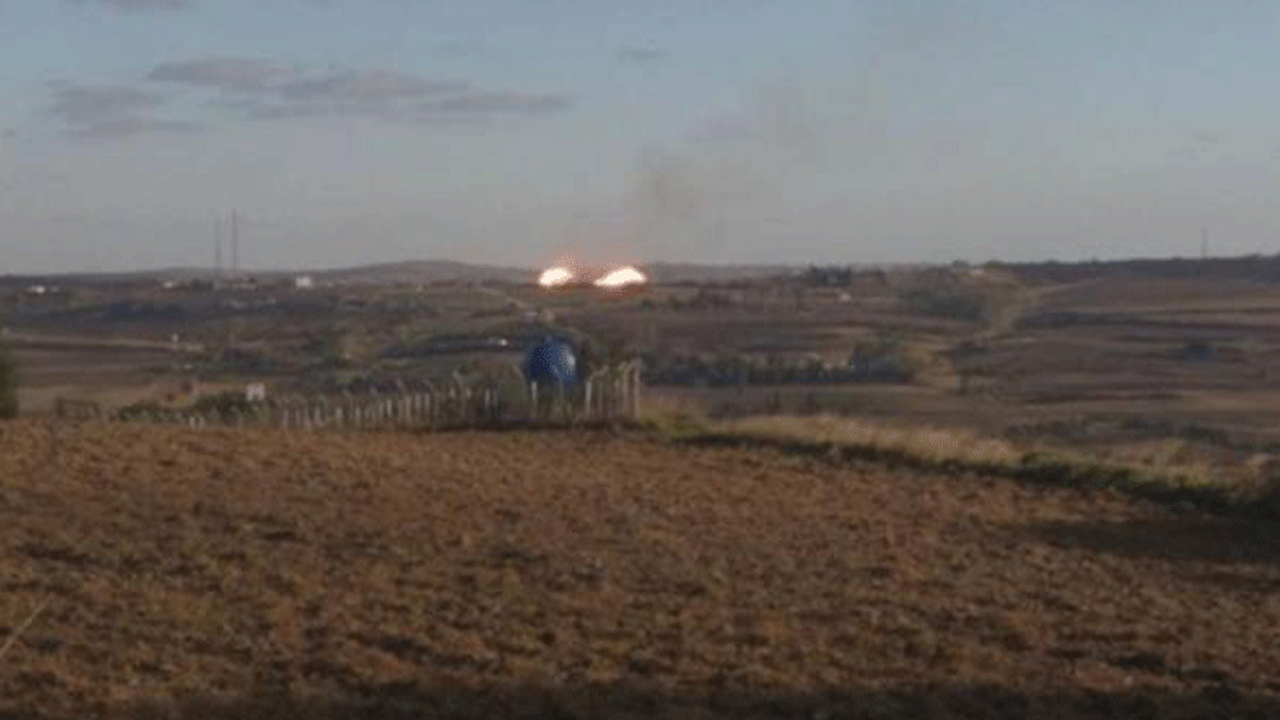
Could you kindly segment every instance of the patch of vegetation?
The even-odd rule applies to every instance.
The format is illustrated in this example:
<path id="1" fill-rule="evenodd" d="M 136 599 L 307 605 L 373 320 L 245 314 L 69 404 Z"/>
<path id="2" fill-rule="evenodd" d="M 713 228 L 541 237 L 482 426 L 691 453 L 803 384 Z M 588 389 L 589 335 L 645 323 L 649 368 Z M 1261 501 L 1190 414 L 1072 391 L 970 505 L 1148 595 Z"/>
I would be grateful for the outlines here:
<path id="1" fill-rule="evenodd" d="M 217 359 L 218 366 L 227 371 L 245 373 L 256 373 L 261 374 L 274 372 L 278 369 L 276 360 L 268 356 L 264 350 L 255 348 L 250 349 L 240 348 L 225 348 Z"/>
<path id="2" fill-rule="evenodd" d="M 910 355 L 901 337 L 900 333 L 894 330 L 881 330 L 872 337 L 859 340 L 855 343 L 849 358 L 849 367 L 857 378 L 863 381 L 908 383 L 912 381 L 921 369 L 919 361 Z"/>
<path id="3" fill-rule="evenodd" d="M 247 399 L 243 393 L 234 391 L 227 391 L 220 393 L 202 396 L 195 401 L 188 410 L 199 415 L 216 415 L 223 418 L 229 418 L 239 415 L 243 416 L 255 412 L 260 405 Z"/>
<path id="4" fill-rule="evenodd" d="M 18 416 L 20 410 L 18 397 L 19 371 L 16 359 L 12 351 L 7 344 L 0 342 L 0 418 L 14 418 Z"/>
<path id="5" fill-rule="evenodd" d="M 649 415 L 638 422 L 639 429 L 650 433 L 666 441 L 688 441 L 708 437 L 713 432 L 705 417 L 689 411 L 679 411 L 677 412 Z"/>
<path id="6" fill-rule="evenodd" d="M 856 347 L 847 365 L 832 365 L 815 358 L 791 359 L 775 356 L 763 358 L 734 354 L 706 358 L 698 355 L 646 356 L 644 382 L 657 385 L 718 387 L 749 385 L 806 385 L 849 384 L 873 382 L 884 383 L 911 383 L 919 369 L 918 363 L 896 344 L 888 345 L 878 340 Z"/>
<path id="7" fill-rule="evenodd" d="M 990 319 L 992 309 L 990 299 L 979 293 L 959 289 L 914 287 L 903 290 L 899 295 L 899 299 L 908 309 L 919 314 L 975 322 L 984 322 Z"/>
<path id="8" fill-rule="evenodd" d="M 166 416 L 172 414 L 172 410 L 152 401 L 143 401 L 120 408 L 116 413 L 116 417 L 121 420 L 146 420 Z"/>
<path id="9" fill-rule="evenodd" d="M 243 393 L 236 391 L 227 391 L 198 397 L 190 406 L 182 408 L 168 407 L 154 401 L 143 401 L 126 406 L 117 411 L 116 418 L 123 420 L 148 420 L 160 418 L 171 418 L 189 414 L 225 420 L 251 416 L 261 411 L 263 407 L 262 403 L 248 400 Z"/>
<path id="10" fill-rule="evenodd" d="M 673 311 L 696 310 L 713 310 L 730 308 L 735 304 L 730 294 L 700 288 L 691 298 L 683 299 L 675 295 L 670 296 L 667 301 L 669 308 Z"/>
<path id="11" fill-rule="evenodd" d="M 1272 468 L 1254 483 L 1231 482 L 1199 467 L 1168 465 L 1150 467 L 1139 464 L 1111 461 L 1086 453 L 1040 450 L 1019 451 L 1003 441 L 984 441 L 967 434 L 927 429 L 903 430 L 845 418 L 766 417 L 734 422 L 712 422 L 672 416 L 649 420 L 646 427 L 667 440 L 702 446 L 764 447 L 788 453 L 846 461 L 860 460 L 948 473 L 966 472 L 1067 487 L 1108 489 L 1167 504 L 1187 506 L 1223 515 L 1280 520 L 1280 473 Z"/>
<path id="12" fill-rule="evenodd" d="M 588 377 L 597 371 L 632 359 L 635 354 L 630 340 L 626 334 L 616 329 L 604 328 L 594 329 L 588 333 L 579 333 L 574 343 L 576 358 L 579 365 L 578 369 L 580 377 Z"/>

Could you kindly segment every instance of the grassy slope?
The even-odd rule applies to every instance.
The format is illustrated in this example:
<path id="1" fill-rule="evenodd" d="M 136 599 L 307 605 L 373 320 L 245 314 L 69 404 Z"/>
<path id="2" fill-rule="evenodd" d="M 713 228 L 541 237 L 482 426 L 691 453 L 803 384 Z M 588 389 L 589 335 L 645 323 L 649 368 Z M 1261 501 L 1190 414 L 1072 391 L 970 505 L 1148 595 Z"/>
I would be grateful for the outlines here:
<path id="1" fill-rule="evenodd" d="M 1233 473 L 1179 460 L 1176 441 L 1145 458 L 1126 461 L 1104 458 L 1084 453 L 1034 447 L 1024 447 L 960 431 L 929 428 L 896 427 L 858 419 L 824 416 L 810 417 L 776 416 L 714 421 L 687 412 L 647 417 L 643 426 L 668 439 L 696 445 L 765 446 L 798 453 L 848 459 L 863 459 L 927 469 L 966 471 L 1069 486 L 1113 488 L 1154 500 L 1240 516 L 1280 518 L 1280 471 L 1268 457 L 1262 457 L 1244 473 Z"/>

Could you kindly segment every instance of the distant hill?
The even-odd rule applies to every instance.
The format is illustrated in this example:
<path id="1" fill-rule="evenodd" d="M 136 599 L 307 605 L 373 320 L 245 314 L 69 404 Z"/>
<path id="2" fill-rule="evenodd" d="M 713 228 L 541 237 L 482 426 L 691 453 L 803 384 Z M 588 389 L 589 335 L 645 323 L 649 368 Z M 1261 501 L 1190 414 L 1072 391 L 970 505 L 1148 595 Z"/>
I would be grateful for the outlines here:
<path id="1" fill-rule="evenodd" d="M 738 279 L 753 279 L 793 273 L 797 269 L 784 266 L 752 265 L 710 265 L 683 263 L 655 263 L 645 268 L 653 281 L 663 283 L 696 281 L 701 282 L 721 282 Z"/>
<path id="2" fill-rule="evenodd" d="M 431 282 L 445 280 L 491 281 L 498 282 L 525 283 L 533 281 L 543 268 L 519 268 L 477 265 L 446 261 L 408 261 L 310 273 L 319 282 L 375 284 Z M 771 266 L 726 266 L 677 263 L 658 263 L 643 268 L 655 282 L 664 283 L 687 281 L 716 282 L 742 278 L 764 277 L 786 272 L 786 268 Z"/>
<path id="3" fill-rule="evenodd" d="M 994 263 L 999 267 L 1007 269 L 1021 280 L 1032 283 L 1065 283 L 1108 278 L 1202 280 L 1241 280 L 1270 283 L 1280 283 L 1280 255 L 1267 256 L 1253 255 L 1237 257 L 1215 258 L 1165 258 L 1078 262 L 1067 263 L 1051 261 L 1027 263 Z"/>
<path id="4" fill-rule="evenodd" d="M 385 263 L 330 270 L 321 270 L 303 273 L 311 275 L 317 282 L 343 284 L 405 284 L 428 283 L 449 280 L 515 282 L 525 282 L 535 275 L 535 271 L 531 269 L 480 265 L 449 261 L 431 260 Z"/>
<path id="5" fill-rule="evenodd" d="M 259 279 L 273 279 L 308 274 L 319 283 L 348 284 L 416 284 L 450 280 L 521 283 L 531 282 L 541 269 L 483 265 L 441 260 L 419 260 L 366 265 L 347 268 L 292 271 L 271 270 L 243 273 Z M 656 263 L 644 268 L 656 282 L 719 282 L 743 278 L 756 278 L 788 273 L 793 270 L 782 266 L 744 265 L 708 265 L 681 263 Z M 214 270 L 207 268 L 176 267 L 153 270 L 112 273 L 15 276 L 0 277 L 0 282 L 34 284 L 135 282 L 144 280 L 183 281 L 213 278 Z"/>
<path id="6" fill-rule="evenodd" d="M 1280 284 L 1280 255 L 1253 255 L 1227 258 L 1160 258 L 1073 262 L 991 262 L 990 267 L 1001 268 L 1027 283 L 1067 283 L 1110 278 L 1237 280 Z M 456 280 L 475 282 L 527 283 L 533 281 L 541 269 L 475 264 L 443 260 L 416 260 L 333 269 L 252 271 L 244 274 L 261 279 L 274 279 L 308 274 L 321 283 L 350 284 L 412 284 Z M 657 283 L 694 282 L 717 282 L 798 274 L 804 271 L 802 267 L 777 265 L 723 265 L 659 262 L 642 266 Z M 112 282 L 127 282 L 153 279 L 181 281 L 214 277 L 212 268 L 178 268 L 116 273 L 9 276 L 0 276 L 0 285 Z M 894 266 L 906 270 L 940 266 L 923 264 Z"/>

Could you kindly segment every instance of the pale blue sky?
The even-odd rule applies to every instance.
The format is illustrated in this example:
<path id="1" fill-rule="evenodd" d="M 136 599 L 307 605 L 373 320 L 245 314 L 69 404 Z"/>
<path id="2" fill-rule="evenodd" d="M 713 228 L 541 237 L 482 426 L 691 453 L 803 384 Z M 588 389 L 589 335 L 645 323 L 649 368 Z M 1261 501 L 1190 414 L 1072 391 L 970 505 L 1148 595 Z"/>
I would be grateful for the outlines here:
<path id="1" fill-rule="evenodd" d="M 246 267 L 302 268 L 427 258 L 537 265 L 570 253 L 588 260 L 847 263 L 1194 255 L 1205 225 L 1216 253 L 1280 252 L 1280 103 L 1269 79 L 1280 66 L 1280 3 L 927 1 L 593 0 L 6 0 L 0 14 L 0 272 L 108 270 L 212 263 L 214 218 L 236 206 L 244 215 L 242 255 Z"/>

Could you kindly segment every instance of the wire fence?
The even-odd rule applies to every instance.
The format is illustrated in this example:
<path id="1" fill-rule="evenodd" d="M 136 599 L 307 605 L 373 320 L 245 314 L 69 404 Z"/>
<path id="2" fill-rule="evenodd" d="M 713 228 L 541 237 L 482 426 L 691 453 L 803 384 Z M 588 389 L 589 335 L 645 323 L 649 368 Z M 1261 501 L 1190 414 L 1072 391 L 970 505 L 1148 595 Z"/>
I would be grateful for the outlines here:
<path id="1" fill-rule="evenodd" d="M 111 410 L 91 401 L 65 398 L 56 399 L 54 413 L 60 419 L 166 423 L 198 428 L 221 426 L 249 426 L 309 430 L 332 428 L 389 428 L 448 429 L 532 425 L 580 424 L 625 421 L 640 416 L 641 384 L 638 364 L 630 363 L 599 370 L 583 381 L 565 386 L 483 379 L 430 384 L 414 390 L 363 394 L 305 395 L 276 395 L 199 409 L 144 406 Z"/>

